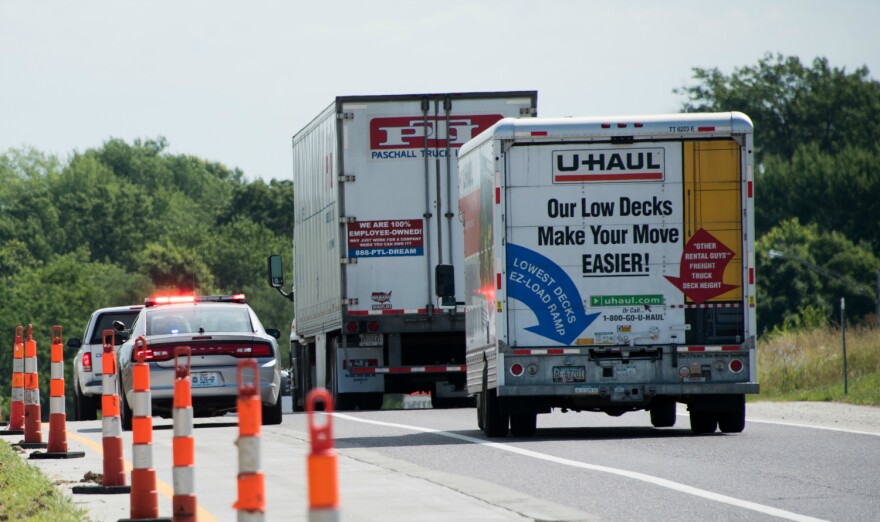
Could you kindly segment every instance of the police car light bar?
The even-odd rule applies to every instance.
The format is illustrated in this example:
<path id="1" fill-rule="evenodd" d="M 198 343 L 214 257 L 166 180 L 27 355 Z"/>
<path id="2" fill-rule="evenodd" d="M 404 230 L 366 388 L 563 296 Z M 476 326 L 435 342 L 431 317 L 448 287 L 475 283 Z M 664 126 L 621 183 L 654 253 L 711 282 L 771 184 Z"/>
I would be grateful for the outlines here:
<path id="1" fill-rule="evenodd" d="M 245 302 L 245 294 L 241 293 L 237 294 L 216 296 L 196 296 L 192 295 L 174 296 L 157 296 L 145 298 L 145 306 L 150 307 L 159 305 L 192 303 L 201 302 L 236 302 L 241 303 Z"/>

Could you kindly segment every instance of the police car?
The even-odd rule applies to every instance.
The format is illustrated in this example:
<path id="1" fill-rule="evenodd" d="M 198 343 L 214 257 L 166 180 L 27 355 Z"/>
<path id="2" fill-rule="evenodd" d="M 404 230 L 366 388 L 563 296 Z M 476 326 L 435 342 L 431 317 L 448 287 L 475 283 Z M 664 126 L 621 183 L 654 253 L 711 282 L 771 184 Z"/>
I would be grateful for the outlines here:
<path id="1" fill-rule="evenodd" d="M 136 360 L 133 352 L 136 340 L 142 336 L 146 339 L 145 362 L 149 363 L 152 406 L 152 414 L 171 418 L 172 413 L 177 347 L 189 347 L 191 352 L 189 360 L 184 356 L 179 357 L 179 365 L 184 366 L 189 362 L 192 385 L 192 403 L 195 417 L 219 416 L 236 410 L 238 394 L 238 362 L 244 359 L 257 360 L 263 424 L 278 424 L 282 422 L 279 352 L 276 339 L 281 336 L 279 329 L 265 329 L 251 307 L 247 305 L 243 294 L 219 296 L 163 296 L 148 298 L 129 331 L 122 333 L 127 340 L 118 349 L 120 400 L 120 407 L 123 429 L 130 430 L 132 421 L 133 387 L 132 367 Z"/>

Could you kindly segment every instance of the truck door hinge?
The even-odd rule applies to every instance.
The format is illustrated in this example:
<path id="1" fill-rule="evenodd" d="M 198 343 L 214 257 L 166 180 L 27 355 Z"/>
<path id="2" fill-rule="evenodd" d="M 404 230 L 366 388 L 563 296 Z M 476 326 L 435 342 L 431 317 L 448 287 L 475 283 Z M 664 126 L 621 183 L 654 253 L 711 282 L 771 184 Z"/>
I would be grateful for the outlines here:
<path id="1" fill-rule="evenodd" d="M 357 218 L 352 216 L 348 217 L 344 216 L 339 218 L 339 223 L 344 224 L 353 223 L 357 221 Z"/>
<path id="2" fill-rule="evenodd" d="M 342 264 L 357 264 L 358 262 L 358 258 L 352 258 L 342 257 L 344 258 L 340 258 L 341 265 Z"/>
<path id="3" fill-rule="evenodd" d="M 337 114 L 337 118 L 341 120 L 353 120 L 354 118 L 354 113 L 352 112 L 342 112 Z"/>
<path id="4" fill-rule="evenodd" d="M 350 175 L 340 175 L 337 180 L 341 183 L 351 182 L 355 182 L 356 180 L 356 176 L 354 175 L 348 174 Z"/>
<path id="5" fill-rule="evenodd" d="M 343 306 L 347 306 L 356 305 L 358 304 L 358 298 L 343 298 L 341 302 Z"/>

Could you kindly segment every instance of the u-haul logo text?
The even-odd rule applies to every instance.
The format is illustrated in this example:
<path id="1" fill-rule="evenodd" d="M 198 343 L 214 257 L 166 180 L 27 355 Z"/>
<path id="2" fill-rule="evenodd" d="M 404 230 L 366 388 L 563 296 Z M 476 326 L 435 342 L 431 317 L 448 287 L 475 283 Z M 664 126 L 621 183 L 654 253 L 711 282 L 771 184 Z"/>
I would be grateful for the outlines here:
<path id="1" fill-rule="evenodd" d="M 615 182 L 624 181 L 663 181 L 665 176 L 664 150 L 660 148 L 646 148 L 642 149 L 597 149 L 554 151 L 552 158 L 553 183 Z"/>
<path id="2" fill-rule="evenodd" d="M 435 150 L 443 152 L 439 155 L 445 156 L 447 147 L 456 149 L 502 118 L 500 114 L 486 115 L 452 116 L 447 120 L 444 116 L 437 117 L 431 116 L 426 119 L 422 116 L 373 118 L 370 122 L 371 159 L 408 158 L 424 158 L 426 148 L 429 155 L 436 155 Z"/>

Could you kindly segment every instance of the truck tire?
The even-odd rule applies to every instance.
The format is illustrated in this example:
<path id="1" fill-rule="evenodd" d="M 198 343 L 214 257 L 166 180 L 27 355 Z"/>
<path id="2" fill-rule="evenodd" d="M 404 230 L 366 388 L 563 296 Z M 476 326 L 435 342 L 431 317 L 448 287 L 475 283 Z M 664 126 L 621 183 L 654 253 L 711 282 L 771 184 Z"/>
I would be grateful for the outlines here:
<path id="1" fill-rule="evenodd" d="M 673 427 L 676 421 L 676 402 L 667 398 L 659 398 L 652 401 L 650 408 L 650 414 L 651 422 L 654 427 L 660 428 Z"/>
<path id="2" fill-rule="evenodd" d="M 95 398 L 82 395 L 80 391 L 77 382 L 74 385 L 74 420 L 82 421 L 97 420 L 97 402 Z"/>
<path id="3" fill-rule="evenodd" d="M 718 421 L 718 417 L 717 413 L 709 411 L 692 411 L 690 413 L 690 421 L 691 429 L 694 434 L 710 434 L 716 432 Z"/>
<path id="4" fill-rule="evenodd" d="M 513 436 L 520 437 L 529 437 L 534 436 L 536 429 L 536 425 L 537 413 L 524 413 L 520 414 L 510 414 L 510 431 Z"/>
<path id="5" fill-rule="evenodd" d="M 119 399 L 120 409 L 120 416 L 121 426 L 123 431 L 132 431 L 132 426 L 133 410 L 128 404 L 124 393 L 121 388 L 122 382 L 121 373 L 117 377 L 117 391 Z"/>
<path id="6" fill-rule="evenodd" d="M 486 435 L 491 438 L 507 436 L 509 428 L 509 416 L 502 413 L 501 408 L 500 401 L 497 396 L 497 390 L 488 390 L 486 381 L 484 379 L 481 397 L 483 400 L 482 408 L 483 414 L 483 430 Z"/>
<path id="7" fill-rule="evenodd" d="M 262 405 L 262 425 L 276 425 L 281 424 L 283 418 L 282 409 L 282 402 L 280 394 L 274 405 L 266 406 L 268 405 Z"/>
<path id="8" fill-rule="evenodd" d="M 739 433 L 743 431 L 745 426 L 745 396 L 735 396 L 736 405 L 734 410 L 721 412 L 718 415 L 718 426 L 721 432 L 726 433 Z"/>

